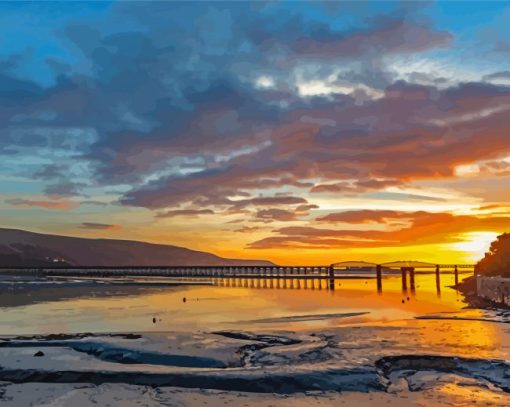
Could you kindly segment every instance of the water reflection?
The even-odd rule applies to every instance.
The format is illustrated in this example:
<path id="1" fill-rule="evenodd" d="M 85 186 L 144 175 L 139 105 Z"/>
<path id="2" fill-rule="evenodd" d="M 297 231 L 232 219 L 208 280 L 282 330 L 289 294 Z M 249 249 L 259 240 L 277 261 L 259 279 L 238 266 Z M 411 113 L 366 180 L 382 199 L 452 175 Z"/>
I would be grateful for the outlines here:
<path id="1" fill-rule="evenodd" d="M 82 287 L 77 291 L 65 289 L 46 289 L 18 292 L 10 298 L 19 298 L 18 306 L 13 307 L 8 295 L 2 294 L 0 330 L 3 334 L 21 334 L 59 332 L 86 332 L 125 331 L 132 332 L 199 329 L 208 330 L 230 328 L 239 321 L 284 317 L 293 315 L 349 313 L 367 313 L 355 318 L 301 322 L 284 328 L 299 329 L 317 325 L 328 326 L 341 323 L 384 322 L 411 318 L 432 313 L 458 311 L 465 305 L 454 289 L 444 289 L 441 297 L 437 297 L 435 274 L 415 274 L 415 290 L 410 289 L 402 290 L 401 276 L 387 276 L 383 278 L 382 290 L 378 290 L 376 279 L 367 277 L 348 278 L 331 280 L 327 278 L 240 278 L 194 279 L 195 284 L 170 287 L 149 287 L 105 286 L 98 288 Z M 441 281 L 443 287 L 455 284 L 453 275 L 444 275 Z M 184 279 L 173 279 L 182 283 Z M 196 285 L 197 282 L 209 285 Z"/>
<path id="2" fill-rule="evenodd" d="M 110 297 L 114 298 L 160 292 L 165 289 L 162 286 L 152 285 L 123 284 L 116 285 L 112 284 L 83 283 L 70 286 L 65 284 L 59 286 L 43 285 L 39 285 L 19 287 L 0 287 L 0 307 L 21 307 L 40 303 L 64 301 L 81 298 L 88 298 L 95 297 L 99 298 Z"/>
<path id="3" fill-rule="evenodd" d="M 341 287 L 344 281 L 344 286 L 357 286 L 368 285 L 375 288 L 378 294 L 382 294 L 385 290 L 383 287 L 382 281 L 390 282 L 390 287 L 385 287 L 392 291 L 396 290 L 394 282 L 398 279 L 401 283 L 401 291 L 403 296 L 407 296 L 408 294 L 415 295 L 417 290 L 422 290 L 431 291 L 431 288 L 435 287 L 435 292 L 438 298 L 441 297 L 441 277 L 437 274 L 412 272 L 408 275 L 403 271 L 401 277 L 391 276 L 382 277 L 381 280 L 375 278 L 370 275 L 360 275 L 331 278 L 323 276 L 321 277 L 295 277 L 291 278 L 259 277 L 255 278 L 235 277 L 222 277 L 206 279 L 201 279 L 201 281 L 208 281 L 212 284 L 219 287 L 240 287 L 256 289 L 280 289 L 329 290 L 333 291 Z M 447 274 L 442 277 L 445 279 L 445 285 L 451 288 L 458 283 L 458 275 Z M 472 273 L 465 273 L 466 277 Z"/>

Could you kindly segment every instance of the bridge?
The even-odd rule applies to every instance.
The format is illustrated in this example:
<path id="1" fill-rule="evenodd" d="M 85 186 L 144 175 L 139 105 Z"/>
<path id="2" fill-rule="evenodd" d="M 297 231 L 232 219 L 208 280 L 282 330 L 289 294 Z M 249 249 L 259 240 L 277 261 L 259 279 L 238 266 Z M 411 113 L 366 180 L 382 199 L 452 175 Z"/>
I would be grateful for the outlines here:
<path id="1" fill-rule="evenodd" d="M 440 289 L 440 276 L 442 272 L 452 272 L 455 276 L 455 284 L 458 284 L 459 269 L 474 270 L 474 264 L 438 264 L 416 261 L 397 261 L 378 264 L 362 261 L 348 261 L 335 263 L 325 266 L 248 266 L 244 265 L 238 266 L 233 265 L 227 266 L 142 266 L 100 267 L 57 266 L 53 267 L 0 267 L 0 272 L 32 274 L 51 277 L 78 277 L 101 278 L 124 277 L 163 277 L 206 278 L 269 279 L 298 279 L 305 280 L 309 279 L 328 280 L 333 289 L 335 279 L 350 278 L 366 278 L 370 276 L 375 277 L 378 291 L 382 291 L 382 274 L 401 274 L 403 290 L 408 288 L 408 276 L 410 289 L 415 290 L 415 272 L 435 270 L 437 288 Z"/>

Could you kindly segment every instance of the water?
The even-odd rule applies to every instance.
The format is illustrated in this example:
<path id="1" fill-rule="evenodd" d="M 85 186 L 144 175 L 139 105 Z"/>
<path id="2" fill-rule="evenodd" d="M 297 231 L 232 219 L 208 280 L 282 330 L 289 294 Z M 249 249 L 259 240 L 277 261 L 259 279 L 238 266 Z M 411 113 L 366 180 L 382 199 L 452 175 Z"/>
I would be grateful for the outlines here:
<path id="1" fill-rule="evenodd" d="M 416 291 L 402 291 L 400 276 L 390 276 L 383 278 L 383 293 L 377 293 L 375 278 L 335 280 L 334 290 L 330 290 L 328 280 L 256 280 L 234 279 L 214 280 L 215 285 L 145 286 L 117 286 L 113 285 L 91 286 L 36 286 L 11 293 L 3 293 L 0 300 L 0 335 L 93 332 L 208 331 L 222 329 L 264 329 L 268 330 L 289 329 L 296 330 L 354 324 L 383 323 L 411 320 L 418 316 L 459 311 L 466 305 L 461 294 L 448 287 L 454 284 L 454 275 L 448 274 L 441 275 L 441 291 L 436 291 L 435 274 L 416 274 Z M 355 314 L 345 318 L 344 313 Z"/>

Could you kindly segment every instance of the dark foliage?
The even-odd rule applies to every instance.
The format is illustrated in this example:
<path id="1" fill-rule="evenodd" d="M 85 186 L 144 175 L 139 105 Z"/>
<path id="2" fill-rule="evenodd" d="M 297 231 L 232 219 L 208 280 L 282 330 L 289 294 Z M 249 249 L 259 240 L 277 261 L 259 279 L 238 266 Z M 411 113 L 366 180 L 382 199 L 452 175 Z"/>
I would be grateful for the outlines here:
<path id="1" fill-rule="evenodd" d="M 486 253 L 484 258 L 476 264 L 476 272 L 485 275 L 501 276 L 510 277 L 510 233 L 505 233 L 497 237 L 499 238 L 491 243 L 490 250 Z"/>

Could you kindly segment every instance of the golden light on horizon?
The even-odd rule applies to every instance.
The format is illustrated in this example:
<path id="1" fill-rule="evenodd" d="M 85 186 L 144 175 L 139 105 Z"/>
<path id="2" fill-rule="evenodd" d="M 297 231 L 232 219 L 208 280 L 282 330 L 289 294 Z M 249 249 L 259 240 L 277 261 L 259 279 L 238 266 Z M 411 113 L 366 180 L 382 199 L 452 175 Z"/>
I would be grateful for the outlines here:
<path id="1" fill-rule="evenodd" d="M 484 231 L 482 232 L 472 232 L 466 233 L 462 235 L 463 240 L 459 242 L 452 244 L 452 249 L 457 251 L 464 252 L 467 260 L 473 261 L 477 261 L 484 257 L 485 253 L 489 250 L 491 243 L 496 239 L 499 234 L 496 232 L 490 232 Z"/>

